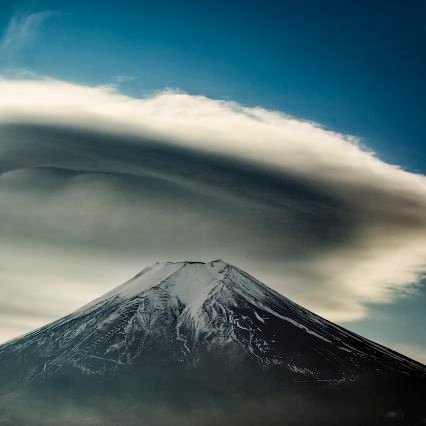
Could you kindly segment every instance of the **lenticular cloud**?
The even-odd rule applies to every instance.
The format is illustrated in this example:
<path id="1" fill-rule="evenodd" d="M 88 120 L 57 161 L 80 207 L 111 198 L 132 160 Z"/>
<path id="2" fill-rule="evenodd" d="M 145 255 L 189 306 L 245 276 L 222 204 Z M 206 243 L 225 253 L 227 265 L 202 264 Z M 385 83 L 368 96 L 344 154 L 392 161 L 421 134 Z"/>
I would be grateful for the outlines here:
<path id="1" fill-rule="evenodd" d="M 0 195 L 3 201 L 0 216 L 2 239 L 0 243 L 2 284 L 11 301 L 1 315 L 3 323 L 10 324 L 10 336 L 61 315 L 101 293 L 145 264 L 156 260 L 207 259 L 220 257 L 237 264 L 272 285 L 279 291 L 332 320 L 351 320 L 367 315 L 366 303 L 391 301 L 403 293 L 415 291 L 415 284 L 426 268 L 426 178 L 385 163 L 360 145 L 356 138 L 326 130 L 319 125 L 261 108 L 247 108 L 239 104 L 166 91 L 141 100 L 125 96 L 112 87 L 89 87 L 50 79 L 24 80 L 1 79 L 0 85 Z M 77 290 L 67 299 L 71 287 Z M 31 293 L 31 299 L 19 297 Z"/>

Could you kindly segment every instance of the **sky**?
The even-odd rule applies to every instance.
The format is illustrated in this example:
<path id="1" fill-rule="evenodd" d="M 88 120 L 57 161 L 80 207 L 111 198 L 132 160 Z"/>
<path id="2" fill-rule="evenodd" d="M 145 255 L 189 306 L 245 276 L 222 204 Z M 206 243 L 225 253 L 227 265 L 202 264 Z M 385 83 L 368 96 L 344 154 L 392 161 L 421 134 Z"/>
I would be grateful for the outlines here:
<path id="1" fill-rule="evenodd" d="M 290 2 L 127 1 L 123 2 L 65 1 L 0 1 L 0 291 L 0 341 L 4 341 L 63 315 L 107 291 L 156 260 L 223 259 L 237 265 L 300 304 L 352 330 L 424 362 L 426 358 L 425 314 L 426 216 L 425 94 L 426 1 L 326 2 L 312 1 Z"/>

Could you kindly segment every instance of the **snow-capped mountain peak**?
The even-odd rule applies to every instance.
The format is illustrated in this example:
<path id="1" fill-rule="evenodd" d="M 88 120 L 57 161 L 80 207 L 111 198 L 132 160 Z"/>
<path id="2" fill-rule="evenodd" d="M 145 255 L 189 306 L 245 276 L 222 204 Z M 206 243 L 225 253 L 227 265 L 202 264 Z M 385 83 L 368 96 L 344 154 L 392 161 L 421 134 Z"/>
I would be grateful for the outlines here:
<path id="1" fill-rule="evenodd" d="M 133 278 L 73 313 L 53 323 L 0 347 L 0 357 L 13 354 L 39 360 L 26 374 L 26 381 L 58 374 L 64 369 L 76 368 L 85 374 L 106 374 L 160 354 L 175 362 L 195 365 L 203 358 L 203 354 L 232 347 L 262 366 L 278 366 L 294 376 L 312 380 L 351 380 L 364 370 L 398 371 L 402 374 L 424 374 L 424 368 L 419 364 L 388 349 L 367 340 L 331 323 L 294 303 L 239 269 L 221 260 L 208 262 L 175 262 L 157 263 L 146 268 Z"/>
<path id="2" fill-rule="evenodd" d="M 233 424 L 234 408 L 229 399 L 243 394 L 241 413 L 252 410 L 241 424 L 283 424 L 275 421 L 294 411 L 294 405 L 304 407 L 298 418 L 307 419 L 303 425 L 317 424 L 317 402 L 304 410 L 315 389 L 321 406 L 331 391 L 333 396 L 326 412 L 334 411 L 342 392 L 347 392 L 345 398 L 336 414 L 336 422 L 323 424 L 341 424 L 342 415 L 347 416 L 347 402 L 352 403 L 355 389 L 360 399 L 362 409 L 350 414 L 348 418 L 357 418 L 354 424 L 383 424 L 384 414 L 395 412 L 393 387 L 406 386 L 396 397 L 410 409 L 414 397 L 418 404 L 418 389 L 424 389 L 425 367 L 418 363 L 321 318 L 274 291 L 245 272 L 221 260 L 210 262 L 175 262 L 157 263 L 146 268 L 133 278 L 73 313 L 26 335 L 0 346 L 0 423 L 12 413 L 22 417 L 36 406 L 43 421 L 34 424 L 88 424 L 85 419 L 75 422 L 76 411 L 92 415 L 94 406 L 101 424 L 126 424 L 122 417 L 123 413 L 133 413 L 128 424 L 139 424 L 142 418 L 146 424 Z M 231 407 L 232 414 L 223 421 L 209 423 L 198 417 L 207 408 L 206 402 L 215 401 L 222 413 Z M 382 401 L 371 413 L 363 414 L 370 403 L 370 396 L 363 391 L 366 383 Z M 181 417 L 188 401 L 197 403 L 194 423 L 188 423 Z M 56 415 L 58 403 L 50 407 L 50 401 L 58 396 L 66 420 L 59 422 Z M 283 405 L 292 393 L 302 391 L 307 393 L 295 404 Z M 175 417 L 157 420 L 157 413 L 174 412 Z M 69 419 L 70 401 L 78 408 Z M 11 420 L 8 424 L 30 424 L 25 417 L 22 423 Z M 153 418 L 148 416 L 149 400 L 152 404 Z M 175 401 L 186 401 L 181 411 Z M 259 410 L 263 410 L 259 418 L 250 423 Z M 44 418 L 46 411 L 52 421 L 47 423 Z M 273 420 L 269 423 L 264 419 L 272 415 Z M 117 404 L 115 411 L 109 408 Z"/>
<path id="3" fill-rule="evenodd" d="M 154 288 L 161 289 L 167 292 L 169 296 L 173 296 L 178 301 L 187 306 L 193 306 L 201 304 L 212 290 L 219 285 L 230 265 L 220 259 L 209 262 L 189 261 L 156 263 L 147 267 L 131 279 L 90 303 L 82 307 L 79 311 L 81 312 L 112 299 L 118 298 L 124 300 L 128 300 L 142 295 L 149 290 Z"/>

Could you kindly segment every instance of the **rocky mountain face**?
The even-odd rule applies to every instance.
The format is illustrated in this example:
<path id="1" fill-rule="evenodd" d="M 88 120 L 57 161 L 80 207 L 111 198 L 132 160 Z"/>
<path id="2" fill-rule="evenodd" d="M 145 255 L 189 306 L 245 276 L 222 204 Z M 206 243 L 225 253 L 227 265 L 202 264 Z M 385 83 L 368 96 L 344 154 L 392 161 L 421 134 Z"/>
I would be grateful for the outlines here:
<path id="1" fill-rule="evenodd" d="M 0 424 L 111 424 L 176 425 L 243 424 L 263 425 L 310 424 L 342 424 L 342 415 L 346 424 L 422 424 L 426 417 L 423 401 L 426 373 L 424 366 L 393 351 L 350 332 L 297 305 L 239 269 L 220 260 L 207 263 L 198 262 L 158 263 L 145 269 L 129 281 L 75 312 L 22 337 L 0 346 Z"/>

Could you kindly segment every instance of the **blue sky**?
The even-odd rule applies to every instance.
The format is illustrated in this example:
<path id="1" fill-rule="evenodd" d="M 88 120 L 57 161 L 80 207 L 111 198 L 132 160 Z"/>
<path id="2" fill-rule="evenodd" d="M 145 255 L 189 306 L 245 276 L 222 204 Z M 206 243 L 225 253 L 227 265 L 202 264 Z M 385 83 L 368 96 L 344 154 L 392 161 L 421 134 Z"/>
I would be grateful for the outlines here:
<path id="1" fill-rule="evenodd" d="M 383 160 L 413 172 L 426 173 L 425 127 L 426 107 L 426 1 L 361 1 L 353 2 L 331 1 L 265 1 L 261 2 L 227 1 L 103 1 L 34 1 L 2 1 L 0 8 L 0 27 L 2 34 L 0 49 L 0 71 L 5 75 L 25 71 L 81 84 L 94 85 L 117 84 L 122 92 L 134 97 L 140 97 L 167 88 L 178 89 L 186 93 L 239 102 L 244 105 L 282 111 L 296 117 L 316 122 L 334 131 L 357 136 Z M 426 339 L 419 325 L 424 321 L 425 296 L 423 290 L 414 296 L 405 297 L 391 304 L 372 304 L 370 317 L 346 325 L 364 335 L 391 343 L 418 344 L 426 349 Z"/>
<path id="2" fill-rule="evenodd" d="M 426 171 L 424 143 L 426 133 L 423 123 L 426 113 L 424 76 L 426 72 L 426 4 L 422 1 L 363 1 L 351 2 L 331 1 L 323 2 L 310 0 L 297 2 L 273 1 L 259 2 L 155 1 L 104 1 L 101 8 L 95 1 L 27 1 L 1 2 L 0 26 L 5 29 L 13 14 L 27 14 L 42 11 L 56 11 L 36 28 L 32 41 L 2 55 L 2 67 L 24 67 L 49 76 L 86 83 L 107 83 L 119 75 L 136 78 L 125 85 L 126 90 L 137 95 L 167 86 L 215 98 L 235 100 L 247 105 L 261 105 L 321 123 L 335 130 L 358 135 L 384 159 L 414 170 Z"/>

